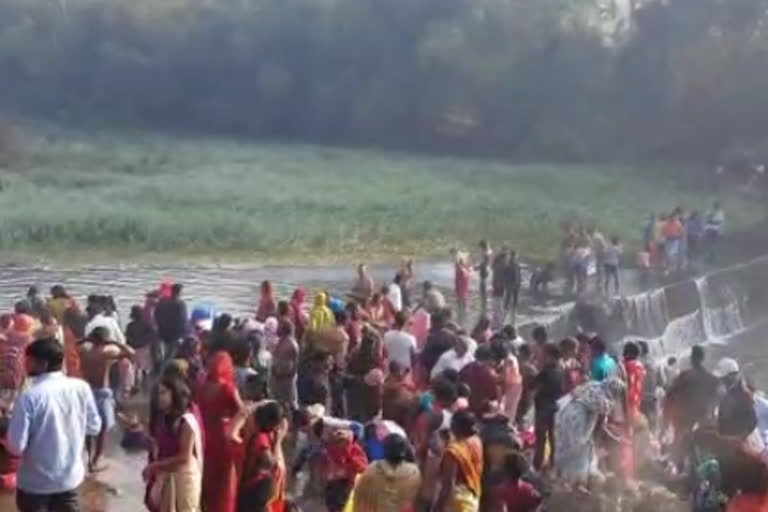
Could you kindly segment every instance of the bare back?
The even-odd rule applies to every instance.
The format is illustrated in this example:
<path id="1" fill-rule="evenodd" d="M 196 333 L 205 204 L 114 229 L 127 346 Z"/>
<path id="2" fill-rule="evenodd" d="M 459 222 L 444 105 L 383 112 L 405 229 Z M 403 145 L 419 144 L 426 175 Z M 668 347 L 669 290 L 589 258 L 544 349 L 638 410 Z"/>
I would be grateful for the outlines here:
<path id="1" fill-rule="evenodd" d="M 95 389 L 105 388 L 109 386 L 109 373 L 112 366 L 121 357 L 121 352 L 119 348 L 112 344 L 98 345 L 88 342 L 80 346 L 80 354 L 81 370 L 83 378 Z"/>

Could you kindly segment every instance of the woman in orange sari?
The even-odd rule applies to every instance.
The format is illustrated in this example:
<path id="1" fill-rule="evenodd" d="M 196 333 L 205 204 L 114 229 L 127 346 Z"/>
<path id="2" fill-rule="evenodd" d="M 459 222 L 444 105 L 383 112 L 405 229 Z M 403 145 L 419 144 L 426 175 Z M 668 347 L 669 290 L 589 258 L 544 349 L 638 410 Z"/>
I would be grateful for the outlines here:
<path id="1" fill-rule="evenodd" d="M 254 433 L 246 434 L 245 453 L 239 484 L 237 500 L 237 512 L 263 511 L 268 512 L 285 512 L 286 467 L 281 444 L 287 432 L 287 423 L 280 405 L 276 402 L 270 401 L 256 408 L 252 416 Z"/>
<path id="2" fill-rule="evenodd" d="M 230 422 L 244 408 L 235 384 L 233 363 L 229 353 L 222 351 L 218 351 L 212 355 L 208 365 L 207 377 L 199 392 L 198 403 L 202 415 L 205 435 L 203 477 L 203 509 L 207 512 L 235 512 L 237 488 L 236 451 L 229 443 Z"/>
<path id="3" fill-rule="evenodd" d="M 88 317 L 81 312 L 76 301 L 72 300 L 69 307 L 65 310 L 62 322 L 66 374 L 71 377 L 81 377 L 80 364 L 80 359 L 77 344 L 84 336 L 84 332 Z"/>
<path id="4" fill-rule="evenodd" d="M 453 414 L 451 422 L 451 431 L 453 439 L 448 445 L 445 450 L 441 467 L 441 478 L 442 484 L 435 508 L 435 512 L 478 512 L 479 508 L 482 481 L 483 459 L 482 443 L 477 433 L 475 416 L 467 410 L 460 410 Z"/>

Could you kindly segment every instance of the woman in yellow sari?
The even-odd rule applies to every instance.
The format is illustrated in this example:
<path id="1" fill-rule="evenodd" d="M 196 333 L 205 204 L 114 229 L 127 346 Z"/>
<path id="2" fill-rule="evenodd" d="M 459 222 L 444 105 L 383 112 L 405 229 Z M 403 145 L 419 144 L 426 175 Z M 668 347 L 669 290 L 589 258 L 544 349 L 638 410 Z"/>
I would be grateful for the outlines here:
<path id="1" fill-rule="evenodd" d="M 324 292 L 318 292 L 314 300 L 314 304 L 309 315 L 309 321 L 307 327 L 307 331 L 316 332 L 327 326 L 331 326 L 335 324 L 335 318 L 333 313 L 328 306 L 328 295 Z"/>
<path id="2" fill-rule="evenodd" d="M 452 438 L 445 450 L 441 467 L 441 488 L 435 508 L 435 512 L 478 512 L 479 508 L 482 480 L 483 460 L 482 442 L 477 434 L 475 416 L 467 410 L 461 410 L 454 413 L 451 422 L 451 428 Z"/>

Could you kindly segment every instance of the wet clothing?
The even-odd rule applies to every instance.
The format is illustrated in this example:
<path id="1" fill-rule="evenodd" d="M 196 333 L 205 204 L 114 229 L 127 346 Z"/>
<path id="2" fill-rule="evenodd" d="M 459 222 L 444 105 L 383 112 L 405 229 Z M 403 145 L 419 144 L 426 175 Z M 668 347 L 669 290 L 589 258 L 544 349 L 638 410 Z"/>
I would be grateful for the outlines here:
<path id="1" fill-rule="evenodd" d="M 182 299 L 166 298 L 160 300 L 157 305 L 154 312 L 156 326 L 157 324 L 158 334 L 164 343 L 169 344 L 177 343 L 184 337 L 187 331 L 188 326 L 187 305 Z"/>
<path id="2" fill-rule="evenodd" d="M 741 381 L 740 381 L 727 390 L 726 394 L 720 399 L 718 410 L 718 430 L 720 435 L 745 439 L 754 431 L 758 424 L 753 397 L 751 393 L 747 391 Z"/>

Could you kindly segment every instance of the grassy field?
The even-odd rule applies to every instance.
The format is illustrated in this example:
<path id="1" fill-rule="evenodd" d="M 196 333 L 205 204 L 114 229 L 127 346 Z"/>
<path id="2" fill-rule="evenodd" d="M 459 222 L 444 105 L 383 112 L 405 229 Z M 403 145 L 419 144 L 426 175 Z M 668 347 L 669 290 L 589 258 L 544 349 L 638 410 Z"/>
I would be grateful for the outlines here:
<path id="1" fill-rule="evenodd" d="M 211 138 L 179 138 L 150 134 L 115 135 L 26 131 L 15 137 L 16 154 L 0 173 L 0 248 L 6 256 L 26 253 L 54 259 L 70 253 L 114 256 L 159 255 L 174 257 L 308 261 L 352 260 L 360 257 L 387 258 L 397 255 L 445 256 L 452 247 L 473 248 L 481 237 L 508 244 L 534 260 L 555 257 L 559 223 L 566 218 L 597 223 L 606 234 L 617 233 L 625 239 L 638 239 L 643 221 L 651 210 L 668 210 L 676 206 L 705 209 L 713 199 L 669 169 L 643 169 L 621 166 L 510 165 L 498 162 L 408 155 L 381 151 L 340 149 L 303 145 L 259 144 L 253 142 Z M 762 213 L 758 205 L 735 196 L 724 199 L 730 228 L 752 222 Z"/>

